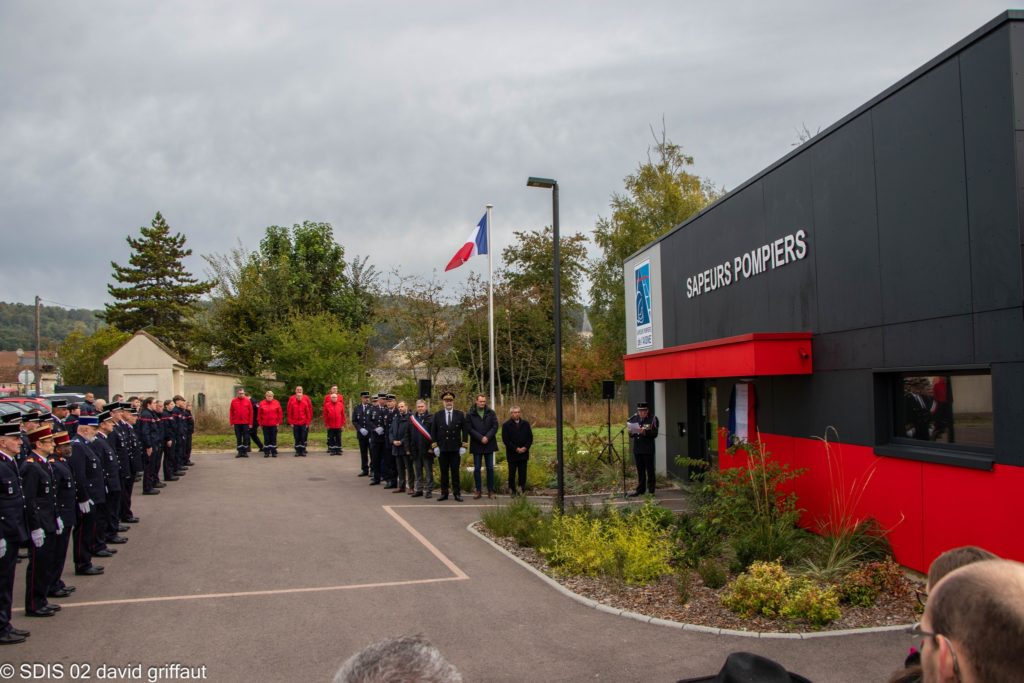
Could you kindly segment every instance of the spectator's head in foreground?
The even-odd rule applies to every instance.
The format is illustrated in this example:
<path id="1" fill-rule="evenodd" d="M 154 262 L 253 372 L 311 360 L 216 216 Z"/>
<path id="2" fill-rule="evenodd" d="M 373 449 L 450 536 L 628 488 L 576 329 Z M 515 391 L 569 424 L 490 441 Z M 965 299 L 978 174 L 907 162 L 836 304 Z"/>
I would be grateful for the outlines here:
<path id="1" fill-rule="evenodd" d="M 416 635 L 385 639 L 367 646 L 344 662 L 334 678 L 334 683 L 390 683 L 395 681 L 425 683 L 461 683 L 462 676 L 425 637 Z"/>
<path id="2" fill-rule="evenodd" d="M 932 588 L 920 626 L 921 642 L 921 658 L 925 683 L 964 682 L 1008 683 L 1020 681 L 1022 671 L 1021 658 L 1024 651 L 1024 564 L 1005 560 L 985 560 L 964 566 L 949 573 Z"/>

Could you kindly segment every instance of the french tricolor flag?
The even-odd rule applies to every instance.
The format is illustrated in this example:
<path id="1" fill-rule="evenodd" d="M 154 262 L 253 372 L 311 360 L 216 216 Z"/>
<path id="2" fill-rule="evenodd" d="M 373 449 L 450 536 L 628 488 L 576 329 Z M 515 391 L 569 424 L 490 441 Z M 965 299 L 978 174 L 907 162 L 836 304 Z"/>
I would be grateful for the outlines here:
<path id="1" fill-rule="evenodd" d="M 735 385 L 730 396 L 728 429 L 730 446 L 743 441 L 749 441 L 757 432 L 756 414 L 756 396 L 754 384 L 745 382 L 740 382 Z"/>
<path id="2" fill-rule="evenodd" d="M 483 255 L 488 253 L 488 237 L 487 214 L 485 213 L 478 223 L 476 228 L 469 235 L 465 243 L 456 253 L 445 268 L 446 272 L 458 267 L 462 265 L 475 255 Z"/>

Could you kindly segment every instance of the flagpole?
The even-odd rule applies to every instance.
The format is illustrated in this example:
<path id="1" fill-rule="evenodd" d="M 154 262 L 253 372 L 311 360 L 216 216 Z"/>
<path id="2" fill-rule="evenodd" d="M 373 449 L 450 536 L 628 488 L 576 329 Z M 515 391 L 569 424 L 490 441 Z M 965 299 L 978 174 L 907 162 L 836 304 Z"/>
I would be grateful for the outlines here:
<path id="1" fill-rule="evenodd" d="M 496 410 L 495 395 L 495 362 L 494 339 L 493 298 L 493 273 L 492 260 L 493 244 L 491 236 L 492 212 L 493 205 L 487 203 L 486 207 L 487 221 L 487 244 L 488 266 L 488 324 L 489 346 L 489 369 L 490 403 L 491 408 Z"/>

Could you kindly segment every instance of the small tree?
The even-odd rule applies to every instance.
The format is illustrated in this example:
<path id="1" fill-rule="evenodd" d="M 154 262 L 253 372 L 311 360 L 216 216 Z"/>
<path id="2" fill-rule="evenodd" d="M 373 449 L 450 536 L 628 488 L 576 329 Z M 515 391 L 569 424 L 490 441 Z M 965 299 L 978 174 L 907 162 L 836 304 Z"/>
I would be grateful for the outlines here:
<path id="1" fill-rule="evenodd" d="M 73 330 L 58 347 L 57 364 L 63 384 L 80 385 L 106 385 L 108 380 L 107 370 L 102 361 L 129 340 L 133 335 L 110 326 L 104 326 L 89 336 L 80 330 Z"/>
<path id="2" fill-rule="evenodd" d="M 608 363 L 607 375 L 622 378 L 621 358 L 625 353 L 626 331 L 623 264 L 626 258 L 694 214 L 719 197 L 722 193 L 708 181 L 690 173 L 687 168 L 693 165 L 693 158 L 685 154 L 680 146 L 668 140 L 663 128 L 660 139 L 655 135 L 654 155 L 649 149 L 647 161 L 624 179 L 626 194 L 614 194 L 611 201 L 612 217 L 598 219 L 593 238 L 601 253 L 592 263 L 590 316 L 593 327 L 595 346 L 602 351 Z"/>
<path id="3" fill-rule="evenodd" d="M 197 311 L 200 297 L 210 291 L 212 284 L 198 280 L 185 270 L 182 261 L 193 252 L 185 247 L 186 237 L 180 233 L 173 234 L 161 214 L 157 212 L 149 228 L 140 227 L 140 238 L 126 237 L 133 251 L 126 267 L 111 261 L 114 280 L 121 285 L 109 284 L 108 292 L 116 302 L 107 305 L 101 316 L 108 324 L 124 332 L 133 333 L 143 328 L 182 355 L 188 355 L 188 343 L 192 337 L 193 318 Z"/>
<path id="4" fill-rule="evenodd" d="M 365 326 L 355 330 L 346 329 L 333 315 L 324 313 L 309 315 L 295 314 L 271 334 L 271 364 L 280 380 L 284 381 L 289 390 L 298 383 L 310 395 L 325 394 L 329 387 L 335 384 L 348 395 L 358 388 L 363 376 L 362 354 L 372 328 Z"/>

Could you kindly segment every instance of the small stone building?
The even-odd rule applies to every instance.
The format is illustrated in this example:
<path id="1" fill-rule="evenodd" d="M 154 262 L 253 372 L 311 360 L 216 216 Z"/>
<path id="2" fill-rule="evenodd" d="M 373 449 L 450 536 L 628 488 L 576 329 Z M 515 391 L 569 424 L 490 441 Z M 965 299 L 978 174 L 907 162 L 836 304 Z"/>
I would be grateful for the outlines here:
<path id="1" fill-rule="evenodd" d="M 191 370 L 172 350 L 146 331 L 140 329 L 132 338 L 103 361 L 108 369 L 108 395 L 123 394 L 127 396 L 152 397 L 164 400 L 180 394 L 192 403 L 194 411 L 223 415 L 227 415 L 230 402 L 238 388 L 242 386 L 241 378 L 230 374 Z"/>

